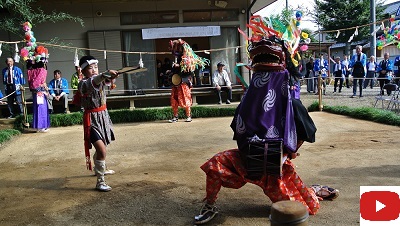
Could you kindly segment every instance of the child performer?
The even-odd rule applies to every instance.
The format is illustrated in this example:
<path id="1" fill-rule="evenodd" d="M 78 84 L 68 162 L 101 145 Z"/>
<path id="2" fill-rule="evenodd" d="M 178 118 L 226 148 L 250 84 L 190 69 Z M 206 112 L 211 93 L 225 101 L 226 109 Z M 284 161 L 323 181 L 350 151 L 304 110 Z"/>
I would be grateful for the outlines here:
<path id="1" fill-rule="evenodd" d="M 98 60 L 91 56 L 85 56 L 80 59 L 79 63 L 84 77 L 78 84 L 78 95 L 80 95 L 81 105 L 84 109 L 83 123 L 84 127 L 84 137 L 86 161 L 87 166 L 91 171 L 90 149 L 93 144 L 96 150 L 94 157 L 94 169 L 97 179 L 96 189 L 100 191 L 109 191 L 113 188 L 106 184 L 104 177 L 106 169 L 105 158 L 106 160 L 106 146 L 113 140 L 115 140 L 112 122 L 109 116 L 106 106 L 106 92 L 105 87 L 111 85 L 112 80 L 118 77 L 118 72 L 109 69 L 109 76 L 98 72 Z"/>

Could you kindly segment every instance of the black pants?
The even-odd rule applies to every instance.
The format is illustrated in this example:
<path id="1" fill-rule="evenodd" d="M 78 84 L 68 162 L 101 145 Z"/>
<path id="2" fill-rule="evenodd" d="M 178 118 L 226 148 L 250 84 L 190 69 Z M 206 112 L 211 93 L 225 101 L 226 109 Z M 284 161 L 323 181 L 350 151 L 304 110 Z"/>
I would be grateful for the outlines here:
<path id="1" fill-rule="evenodd" d="M 335 93 L 337 89 L 337 85 L 339 81 L 339 91 L 340 93 L 343 85 L 343 80 L 344 80 L 342 76 L 342 72 L 341 71 L 337 71 L 335 72 L 334 73 L 334 78 L 335 76 L 334 85 L 334 91 Z"/>
<path id="2" fill-rule="evenodd" d="M 368 71 L 367 74 L 366 78 L 364 82 L 364 89 L 368 87 L 369 83 L 370 84 L 370 88 L 372 89 L 374 85 L 375 71 Z"/>
<path id="3" fill-rule="evenodd" d="M 15 93 L 7 97 L 7 101 L 8 107 L 10 114 L 10 116 L 15 116 L 18 114 L 23 114 L 22 98 L 20 93 L 18 96 L 16 93 Z M 13 84 L 7 84 L 6 87 L 6 95 L 8 95 L 13 92 L 15 91 L 15 85 Z M 15 101 L 19 107 L 19 112 L 14 112 L 13 106 Z"/>
<path id="4" fill-rule="evenodd" d="M 339 91 L 340 93 L 343 86 L 343 82 L 345 80 L 341 77 L 335 77 L 334 86 L 334 92 L 336 92 L 338 83 L 339 81 Z"/>
<path id="5" fill-rule="evenodd" d="M 360 90 L 360 98 L 362 95 L 363 86 L 364 78 L 353 77 L 353 96 L 356 96 L 357 88 L 357 82 Z"/>
<path id="6" fill-rule="evenodd" d="M 350 72 L 348 71 L 346 71 L 345 76 L 346 87 L 349 88 L 350 88 L 349 81 L 349 76 Z"/>
<path id="7" fill-rule="evenodd" d="M 228 95 L 228 96 L 227 100 L 231 101 L 232 99 L 232 89 L 227 87 L 221 87 L 221 90 L 216 90 L 217 94 L 217 95 L 219 99 L 219 100 L 217 101 L 222 102 L 221 93 L 221 91 L 226 91 Z"/>
<path id="8" fill-rule="evenodd" d="M 384 88 L 383 90 L 384 85 L 389 83 L 390 82 L 387 78 L 386 80 L 386 77 L 380 77 L 382 76 L 378 77 L 379 81 L 380 88 L 381 94 L 382 95 L 384 95 Z M 387 90 L 387 95 L 390 95 L 391 93 L 391 91 Z"/>

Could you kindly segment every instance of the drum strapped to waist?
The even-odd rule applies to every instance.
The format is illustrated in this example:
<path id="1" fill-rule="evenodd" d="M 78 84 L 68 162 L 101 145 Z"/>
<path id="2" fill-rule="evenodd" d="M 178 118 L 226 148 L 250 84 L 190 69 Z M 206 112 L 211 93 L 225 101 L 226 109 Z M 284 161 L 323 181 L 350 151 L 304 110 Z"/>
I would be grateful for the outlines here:
<path id="1" fill-rule="evenodd" d="M 190 81 L 190 76 L 188 76 L 182 77 L 181 75 L 177 74 L 172 74 L 170 77 L 170 83 L 174 86 L 179 86 L 182 82 L 187 83 L 191 82 Z"/>
<path id="2" fill-rule="evenodd" d="M 248 179 L 260 179 L 264 175 L 271 175 L 280 177 L 282 175 L 283 153 L 283 145 L 281 140 L 277 140 L 275 141 L 260 141 L 255 142 L 249 141 L 248 151 L 244 157 L 244 165 L 246 169 Z"/>

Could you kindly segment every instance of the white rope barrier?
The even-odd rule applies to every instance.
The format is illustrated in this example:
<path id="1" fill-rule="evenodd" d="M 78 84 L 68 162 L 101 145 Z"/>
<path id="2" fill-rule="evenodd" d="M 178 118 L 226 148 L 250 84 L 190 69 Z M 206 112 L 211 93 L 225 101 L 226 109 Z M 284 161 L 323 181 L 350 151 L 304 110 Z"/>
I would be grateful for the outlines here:
<path id="1" fill-rule="evenodd" d="M 1 101 L 7 98 L 15 93 L 17 91 L 13 91 L 13 92 L 9 94 L 6 96 L 5 96 L 2 98 L 0 100 Z"/>
<path id="2" fill-rule="evenodd" d="M 144 52 L 138 51 L 125 51 L 115 50 L 97 49 L 78 47 L 68 46 L 56 44 L 47 43 L 43 42 L 36 42 L 36 43 L 41 45 L 46 46 L 70 49 L 83 50 L 87 51 L 91 51 L 106 52 L 113 53 L 134 54 L 146 54 L 150 55 L 167 54 L 171 54 L 171 52 L 156 52 L 142 51 Z M 246 45 L 242 45 L 240 46 L 228 47 L 211 49 L 205 50 L 201 50 L 193 51 L 197 53 L 202 52 L 208 54 L 211 52 L 227 50 L 231 49 L 246 48 Z M 13 44 L 24 43 L 27 41 L 11 41 L 13 42 L 4 41 L 0 40 L 0 43 L 9 44 Z"/>

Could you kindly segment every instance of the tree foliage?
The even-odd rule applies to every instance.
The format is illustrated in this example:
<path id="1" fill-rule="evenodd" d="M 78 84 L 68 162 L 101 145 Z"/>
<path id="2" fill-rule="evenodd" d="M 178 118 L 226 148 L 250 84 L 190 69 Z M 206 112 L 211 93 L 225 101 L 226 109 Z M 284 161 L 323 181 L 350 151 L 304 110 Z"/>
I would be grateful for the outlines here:
<path id="1" fill-rule="evenodd" d="M 34 26 L 41 23 L 47 22 L 51 22 L 55 23 L 61 21 L 69 20 L 80 23 L 83 27 L 83 20 L 79 17 L 74 16 L 67 13 L 54 11 L 50 12 L 45 12 L 39 7 L 35 7 L 36 0 L 0 0 L 0 30 L 7 31 L 22 37 L 21 26 L 24 22 L 28 21 Z"/>
<path id="2" fill-rule="evenodd" d="M 309 13 L 316 23 L 320 25 L 322 29 L 320 30 L 338 30 L 368 24 L 370 23 L 370 0 L 315 0 L 314 10 Z M 348 43 L 349 38 L 355 33 L 355 29 L 341 31 L 337 39 L 336 36 L 337 32 L 329 33 L 330 38 L 338 42 Z M 368 39 L 370 36 L 369 25 L 358 29 L 358 35 L 353 37 L 353 41 L 358 41 Z M 376 21 L 380 20 L 384 18 L 384 14 L 383 13 L 384 9 L 382 1 L 376 1 Z"/>
<path id="3" fill-rule="evenodd" d="M 289 6 L 288 9 L 284 9 L 278 14 L 274 14 L 269 17 L 272 19 L 281 21 L 281 23 L 286 25 L 289 23 L 290 19 L 294 17 L 295 16 L 295 12 L 298 10 L 302 12 L 304 16 L 304 11 L 303 9 L 293 9 L 293 8 Z M 314 36 L 310 35 L 314 32 L 311 29 L 303 28 L 302 27 L 301 31 L 306 33 L 309 34 L 309 38 L 310 38 L 312 43 L 318 42 L 317 41 Z"/>

